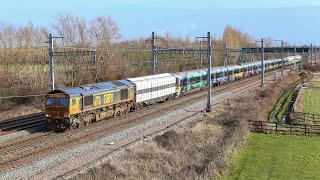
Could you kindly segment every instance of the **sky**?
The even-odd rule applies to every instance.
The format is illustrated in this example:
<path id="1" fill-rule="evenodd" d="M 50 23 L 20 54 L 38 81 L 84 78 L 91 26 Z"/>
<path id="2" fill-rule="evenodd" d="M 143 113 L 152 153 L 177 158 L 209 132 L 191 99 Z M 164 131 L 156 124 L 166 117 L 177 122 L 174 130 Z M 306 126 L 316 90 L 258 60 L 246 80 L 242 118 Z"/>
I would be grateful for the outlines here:
<path id="1" fill-rule="evenodd" d="M 280 39 L 296 45 L 312 44 L 319 44 L 320 22 L 320 0 L 198 0 L 194 1 L 190 0 L 89 0 L 56 0 L 52 1 L 44 0 L 30 0 L 26 1 L 18 0 L 0 0 L 1 4 L 0 9 L 0 23 L 9 23 L 17 25 L 23 25 L 31 22 L 36 25 L 49 26 L 55 22 L 55 18 L 60 14 L 71 14 L 85 18 L 89 20 L 99 16 L 112 16 L 120 28 L 122 36 L 126 39 L 134 39 L 140 37 L 146 37 L 150 36 L 152 31 L 160 35 L 169 32 L 176 36 L 188 36 L 192 39 L 198 36 L 204 36 L 208 31 L 217 36 L 221 37 L 225 26 L 230 25 L 234 26 L 249 34 L 258 40 L 259 39 L 269 36 L 275 39 Z"/>

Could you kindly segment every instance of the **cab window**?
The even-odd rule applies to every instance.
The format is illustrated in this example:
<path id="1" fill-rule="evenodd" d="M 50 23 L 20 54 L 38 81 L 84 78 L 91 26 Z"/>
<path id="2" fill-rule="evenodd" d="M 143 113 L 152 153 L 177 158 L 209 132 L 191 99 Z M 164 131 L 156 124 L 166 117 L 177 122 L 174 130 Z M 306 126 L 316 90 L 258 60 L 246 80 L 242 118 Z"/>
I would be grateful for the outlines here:
<path id="1" fill-rule="evenodd" d="M 62 106 L 68 106 L 69 104 L 69 100 L 66 98 L 59 98 L 59 105 Z"/>
<path id="2" fill-rule="evenodd" d="M 56 98 L 47 98 L 46 101 L 46 106 L 52 106 L 56 104 Z"/>

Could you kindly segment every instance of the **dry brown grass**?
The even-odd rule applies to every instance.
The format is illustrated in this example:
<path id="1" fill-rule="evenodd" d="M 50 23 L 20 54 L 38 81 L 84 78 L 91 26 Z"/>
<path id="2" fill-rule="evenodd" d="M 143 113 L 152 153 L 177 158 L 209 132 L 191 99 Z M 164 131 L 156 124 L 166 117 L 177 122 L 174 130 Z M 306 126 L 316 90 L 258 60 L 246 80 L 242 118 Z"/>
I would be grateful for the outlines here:
<path id="1" fill-rule="evenodd" d="M 15 107 L 10 109 L 10 110 L 2 112 L 0 112 L 0 121 L 6 119 L 8 119 L 16 117 L 22 116 L 39 112 L 43 111 L 43 109 L 37 108 L 33 106 L 31 106 L 19 105 Z"/>
<path id="2" fill-rule="evenodd" d="M 302 112 L 304 99 L 305 90 L 306 90 L 305 88 L 301 88 L 301 89 L 295 103 L 294 111 L 297 112 Z"/>
<path id="3" fill-rule="evenodd" d="M 44 101 L 44 97 L 40 96 L 41 97 L 32 97 L 14 98 L 4 99 L 0 99 L 0 120 L 12 118 L 30 114 L 39 112 L 43 111 L 44 104 L 43 99 Z"/>
<path id="4" fill-rule="evenodd" d="M 79 175 L 74 179 L 197 179 L 201 178 L 208 179 L 221 179 L 228 170 L 228 164 L 227 157 L 234 149 L 242 144 L 249 133 L 247 120 L 253 120 L 264 119 L 278 98 L 284 91 L 290 83 L 294 82 L 299 76 L 292 74 L 285 78 L 272 84 L 261 90 L 256 90 L 255 95 L 247 95 L 230 100 L 222 105 L 222 109 L 217 110 L 211 114 L 205 114 L 199 122 L 181 132 L 171 130 L 150 140 L 143 142 L 136 146 L 121 152 L 110 158 L 106 164 L 101 167 L 95 169 L 91 169 L 88 173 Z"/>
<path id="5" fill-rule="evenodd" d="M 304 69 L 307 70 L 314 72 L 320 71 L 320 64 L 316 64 L 310 65 L 312 64 L 306 64 L 308 65 L 304 65 Z"/>

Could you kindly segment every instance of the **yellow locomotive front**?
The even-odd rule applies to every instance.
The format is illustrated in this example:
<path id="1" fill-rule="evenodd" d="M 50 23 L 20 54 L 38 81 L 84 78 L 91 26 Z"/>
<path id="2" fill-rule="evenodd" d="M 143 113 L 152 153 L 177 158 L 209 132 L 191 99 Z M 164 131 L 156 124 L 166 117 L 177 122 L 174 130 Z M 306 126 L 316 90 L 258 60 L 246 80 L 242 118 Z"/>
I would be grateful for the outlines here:
<path id="1" fill-rule="evenodd" d="M 49 128 L 51 129 L 68 129 L 70 126 L 70 99 L 68 95 L 64 94 L 47 94 L 45 97 L 45 115 L 47 120 L 47 124 L 52 127 Z"/>

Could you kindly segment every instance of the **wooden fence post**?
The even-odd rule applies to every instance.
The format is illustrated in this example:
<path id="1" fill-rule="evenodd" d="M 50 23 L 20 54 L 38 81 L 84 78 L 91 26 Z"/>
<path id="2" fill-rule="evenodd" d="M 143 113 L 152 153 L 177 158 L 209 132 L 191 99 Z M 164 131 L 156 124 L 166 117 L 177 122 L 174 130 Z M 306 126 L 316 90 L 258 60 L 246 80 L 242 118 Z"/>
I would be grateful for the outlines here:
<path id="1" fill-rule="evenodd" d="M 262 133 L 262 121 L 260 121 L 260 129 Z"/>
<path id="2" fill-rule="evenodd" d="M 306 123 L 305 125 L 305 136 L 307 134 Z"/>
<path id="3" fill-rule="evenodd" d="M 278 125 L 277 127 L 277 122 L 275 123 L 276 125 L 276 135 L 277 133 L 277 129 Z"/>
<path id="4" fill-rule="evenodd" d="M 305 125 L 306 123 L 307 113 L 306 115 L 305 113 L 304 121 L 305 119 Z"/>

